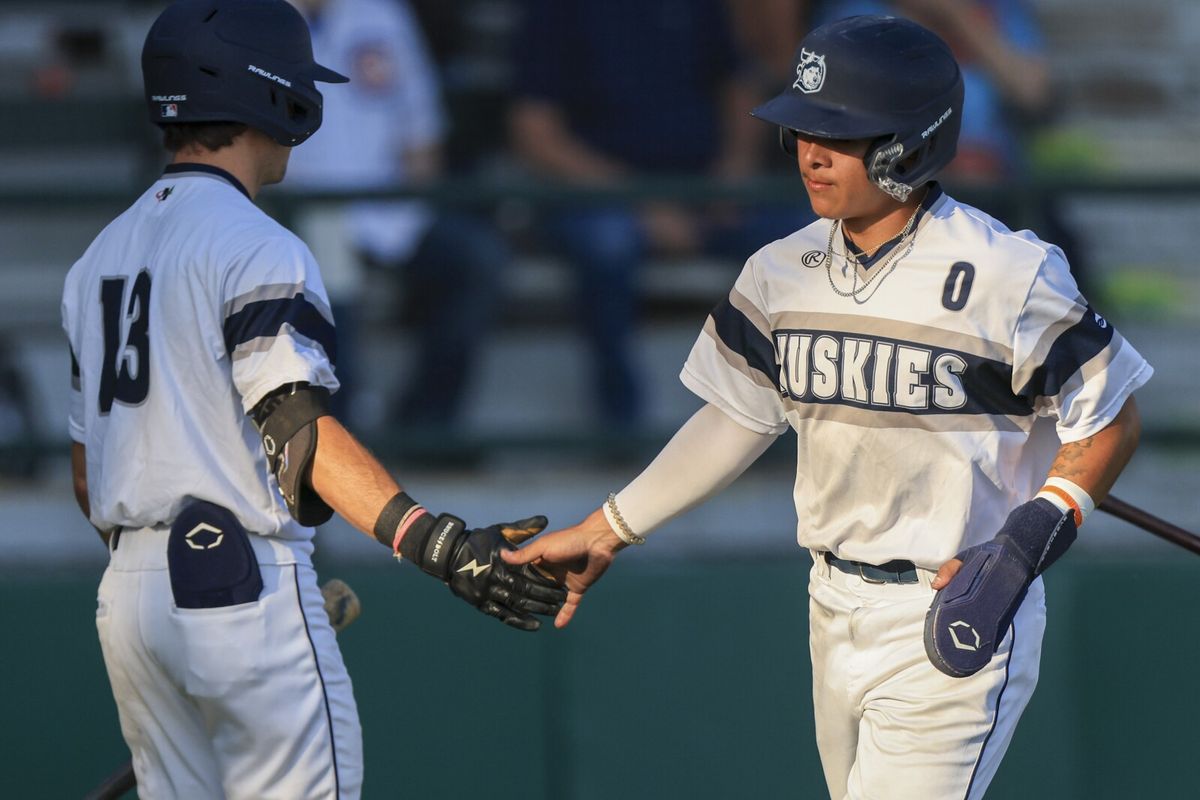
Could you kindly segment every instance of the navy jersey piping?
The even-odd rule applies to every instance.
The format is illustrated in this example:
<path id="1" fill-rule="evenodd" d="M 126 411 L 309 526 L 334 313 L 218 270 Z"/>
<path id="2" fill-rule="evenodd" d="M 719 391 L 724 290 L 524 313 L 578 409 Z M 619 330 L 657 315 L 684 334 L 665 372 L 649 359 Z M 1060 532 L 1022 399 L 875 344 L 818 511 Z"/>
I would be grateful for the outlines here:
<path id="1" fill-rule="evenodd" d="M 206 164 L 187 162 L 180 162 L 167 165 L 163 172 L 163 176 L 174 174 L 199 172 L 215 176 L 227 182 L 249 199 L 253 199 L 243 184 L 229 172 L 221 168 Z"/>
<path id="2" fill-rule="evenodd" d="M 886 242 L 875 252 L 869 257 L 864 255 L 862 250 L 853 243 L 845 233 L 843 228 L 843 240 L 846 250 L 853 255 L 864 269 L 869 269 L 888 255 L 899 244 L 902 237 L 899 234 Z M 917 210 L 913 225 L 914 230 L 922 221 L 926 214 L 936 201 L 942 197 L 944 193 L 939 184 L 931 181 L 927 192 Z"/>
<path id="3" fill-rule="evenodd" d="M 334 797 L 340 797 L 340 779 L 337 758 L 333 721 L 325 681 L 321 669 L 317 649 L 312 638 L 307 618 L 304 611 L 302 595 L 298 575 L 298 565 L 292 565 L 298 605 L 313 656 L 315 666 L 321 686 L 323 701 L 328 724 L 334 780 Z"/>
<path id="4" fill-rule="evenodd" d="M 969 799 L 985 750 L 998 724 L 1003 696 L 1009 681 L 1011 665 L 1016 646 L 1016 626 L 1014 621 L 1011 625 L 1011 632 L 1012 640 L 1005 666 L 1005 677 L 996 700 L 996 712 L 991 726 L 981 746 L 963 800 Z"/>

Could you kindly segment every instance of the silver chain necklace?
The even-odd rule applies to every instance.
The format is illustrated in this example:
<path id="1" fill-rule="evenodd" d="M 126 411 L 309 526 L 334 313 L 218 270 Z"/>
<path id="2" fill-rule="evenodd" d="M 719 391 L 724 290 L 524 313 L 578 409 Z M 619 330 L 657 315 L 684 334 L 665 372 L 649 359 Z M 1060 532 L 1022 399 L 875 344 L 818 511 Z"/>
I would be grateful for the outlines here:
<path id="1" fill-rule="evenodd" d="M 833 244 L 836 236 L 842 228 L 842 221 L 838 220 L 831 227 L 824 262 L 830 287 L 838 296 L 850 298 L 860 304 L 867 302 L 874 294 L 882 282 L 913 249 L 915 242 L 915 221 L 922 207 L 918 204 L 901 232 L 896 246 L 883 263 L 876 268 L 876 273 L 861 285 L 857 286 L 859 262 L 857 257 L 849 253 L 843 256 L 848 266 L 852 267 L 852 285 L 849 291 L 839 290 L 832 277 Z M 860 295 L 873 285 L 876 287 L 864 298 Z"/>

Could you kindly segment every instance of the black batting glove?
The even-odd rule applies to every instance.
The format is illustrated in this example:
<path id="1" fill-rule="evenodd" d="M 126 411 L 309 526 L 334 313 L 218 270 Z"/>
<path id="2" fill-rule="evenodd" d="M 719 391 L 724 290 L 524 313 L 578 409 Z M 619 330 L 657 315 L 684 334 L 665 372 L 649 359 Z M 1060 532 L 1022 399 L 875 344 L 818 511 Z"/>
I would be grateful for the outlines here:
<path id="1" fill-rule="evenodd" d="M 532 615 L 555 616 L 566 600 L 566 590 L 561 584 L 530 566 L 517 567 L 509 565 L 500 558 L 500 552 L 537 534 L 547 526 L 546 517 L 537 516 L 514 523 L 467 530 L 463 520 L 445 513 L 429 524 L 423 525 L 424 519 L 418 520 L 401 540 L 400 550 L 403 557 L 414 562 L 425 572 L 447 584 L 453 593 L 482 612 L 520 630 L 537 631 L 541 622 Z"/>

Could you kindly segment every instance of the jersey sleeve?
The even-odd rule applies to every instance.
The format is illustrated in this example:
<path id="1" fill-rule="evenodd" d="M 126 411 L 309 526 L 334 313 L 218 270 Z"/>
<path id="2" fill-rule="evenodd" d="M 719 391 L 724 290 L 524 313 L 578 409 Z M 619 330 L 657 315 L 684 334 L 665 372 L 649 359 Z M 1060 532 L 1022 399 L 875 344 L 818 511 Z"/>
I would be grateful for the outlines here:
<path id="1" fill-rule="evenodd" d="M 334 373 L 336 342 L 334 323 L 327 296 L 316 263 L 307 247 L 293 237 L 277 236 L 259 240 L 247 251 L 234 259 L 224 278 L 222 293 L 222 329 L 225 351 L 232 363 L 232 377 L 247 413 L 269 392 L 287 383 L 305 382 L 335 391 L 339 385 Z"/>
<path id="2" fill-rule="evenodd" d="M 1051 248 L 1041 266 L 1017 322 L 1014 345 L 1013 392 L 1029 400 L 1038 415 L 1056 418 L 1059 438 L 1064 443 L 1082 440 L 1099 432 L 1113 420 L 1129 396 L 1150 379 L 1153 369 L 1131 344 L 1081 296 L 1061 252 Z"/>
<path id="3" fill-rule="evenodd" d="M 779 366 L 769 324 L 766 303 L 757 281 L 751 258 L 728 296 L 709 315 L 681 373 L 681 381 L 703 400 L 716 406 L 746 428 L 764 434 L 779 434 L 786 429 L 787 423 L 778 386 Z"/>

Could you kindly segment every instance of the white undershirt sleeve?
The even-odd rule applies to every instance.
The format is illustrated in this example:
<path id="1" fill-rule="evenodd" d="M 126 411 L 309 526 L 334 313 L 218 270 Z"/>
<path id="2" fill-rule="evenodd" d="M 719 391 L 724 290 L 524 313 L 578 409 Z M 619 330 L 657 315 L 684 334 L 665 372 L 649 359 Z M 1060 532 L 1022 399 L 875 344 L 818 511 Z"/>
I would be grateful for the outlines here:
<path id="1" fill-rule="evenodd" d="M 715 405 L 706 404 L 685 423 L 645 470 L 616 496 L 616 505 L 629 528 L 637 535 L 644 535 L 662 524 L 702 503 L 729 485 L 766 451 L 779 434 L 756 432 L 741 425 Z M 617 525 L 606 503 L 603 511 L 615 530 Z"/>

